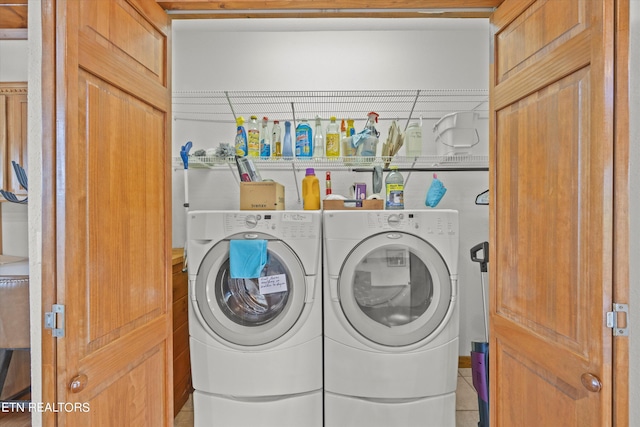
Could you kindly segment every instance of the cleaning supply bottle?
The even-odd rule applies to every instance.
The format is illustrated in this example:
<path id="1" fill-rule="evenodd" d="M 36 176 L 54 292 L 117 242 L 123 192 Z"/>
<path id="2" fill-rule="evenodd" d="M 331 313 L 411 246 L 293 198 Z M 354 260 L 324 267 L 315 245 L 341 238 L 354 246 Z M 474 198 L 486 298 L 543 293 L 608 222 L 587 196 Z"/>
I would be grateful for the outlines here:
<path id="1" fill-rule="evenodd" d="M 379 115 L 373 111 L 368 114 L 368 119 L 366 124 L 365 129 L 368 133 L 366 137 L 360 142 L 360 155 L 367 157 L 375 157 L 376 155 L 379 138 L 379 133 L 375 127 L 376 122 L 377 123 Z"/>
<path id="2" fill-rule="evenodd" d="M 331 175 L 330 171 L 327 171 L 326 174 L 326 190 L 325 194 L 327 195 L 331 195 L 332 194 L 331 181 Z"/>
<path id="3" fill-rule="evenodd" d="M 301 123 L 299 123 L 296 129 L 296 136 L 295 153 L 296 157 L 312 157 L 313 153 L 312 136 L 312 131 L 306 119 L 302 119 Z"/>
<path id="4" fill-rule="evenodd" d="M 347 129 L 345 119 L 343 119 L 341 120 L 340 131 L 340 140 L 341 140 L 347 137 Z"/>
<path id="5" fill-rule="evenodd" d="M 405 132 L 406 156 L 409 157 L 418 157 L 422 155 L 422 117 L 420 122 L 411 122 L 408 126 Z"/>
<path id="6" fill-rule="evenodd" d="M 250 117 L 250 121 L 247 127 L 248 149 L 248 155 L 252 157 L 258 157 L 260 154 L 260 137 L 258 124 L 257 120 L 257 116 L 253 115 Z"/>
<path id="7" fill-rule="evenodd" d="M 385 209 L 392 210 L 397 210 L 404 209 L 404 201 L 403 197 L 404 189 L 404 180 L 402 175 L 398 170 L 398 166 L 392 166 L 391 171 L 388 175 L 385 181 L 386 195 Z"/>
<path id="8" fill-rule="evenodd" d="M 271 136 L 268 130 L 268 118 L 265 116 L 262 121 L 261 137 L 260 142 L 260 157 L 271 157 Z"/>
<path id="9" fill-rule="evenodd" d="M 336 117 L 332 116 L 326 130 L 326 157 L 338 157 L 340 154 L 340 132 L 336 121 Z"/>
<path id="10" fill-rule="evenodd" d="M 281 127 L 278 120 L 274 120 L 272 128 L 272 141 L 271 139 L 273 154 L 274 157 L 281 157 L 282 155 Z"/>
<path id="11" fill-rule="evenodd" d="M 316 115 L 315 122 L 314 138 L 313 151 L 313 157 L 324 157 L 324 139 L 321 121 L 320 117 Z"/>
<path id="12" fill-rule="evenodd" d="M 292 145 L 291 126 L 291 122 L 285 120 L 285 134 L 283 142 L 282 155 L 284 157 L 294 157 Z"/>
<path id="13" fill-rule="evenodd" d="M 367 122 L 364 129 L 368 129 L 372 135 L 377 136 L 375 137 L 379 136 L 379 133 L 375 127 L 375 125 L 378 121 L 379 114 L 375 112 L 369 112 L 367 116 Z"/>
<path id="14" fill-rule="evenodd" d="M 235 147 L 236 155 L 242 157 L 247 155 L 247 134 L 244 125 L 244 117 L 240 116 L 236 118 L 237 131 L 235 139 Z"/>
<path id="15" fill-rule="evenodd" d="M 352 119 L 347 119 L 347 123 L 346 134 L 347 137 L 354 135 L 356 133 L 355 131 L 354 120 Z"/>
<path id="16" fill-rule="evenodd" d="M 315 174 L 314 168 L 307 168 L 305 176 L 302 183 L 303 210 L 320 210 L 320 190 L 319 181 Z"/>

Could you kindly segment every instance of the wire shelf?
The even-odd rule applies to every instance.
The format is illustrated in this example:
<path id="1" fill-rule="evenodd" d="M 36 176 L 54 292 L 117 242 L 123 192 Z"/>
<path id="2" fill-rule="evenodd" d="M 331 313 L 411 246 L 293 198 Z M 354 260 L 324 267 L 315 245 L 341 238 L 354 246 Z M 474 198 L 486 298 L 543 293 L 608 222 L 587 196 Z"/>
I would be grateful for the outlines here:
<path id="1" fill-rule="evenodd" d="M 317 115 L 324 119 L 334 116 L 339 119 L 366 119 L 368 112 L 375 111 L 380 115 L 379 120 L 408 120 L 419 117 L 426 119 L 438 119 L 449 113 L 464 111 L 474 111 L 485 114 L 488 110 L 488 90 L 480 89 L 454 89 L 450 90 L 423 90 L 311 91 L 179 91 L 173 92 L 173 114 L 175 119 L 197 120 L 224 123 L 234 123 L 237 116 L 247 117 L 254 115 L 280 121 L 305 119 L 312 120 Z"/>
<path id="2" fill-rule="evenodd" d="M 459 155 L 451 156 L 430 156 L 408 157 L 399 156 L 389 157 L 320 157 L 316 158 L 274 157 L 251 157 L 252 161 L 259 170 L 302 170 L 312 167 L 318 170 L 345 170 L 364 171 L 371 170 L 375 166 L 381 166 L 387 168 L 392 165 L 397 166 L 400 170 L 413 171 L 437 171 L 488 170 L 488 156 Z M 199 169 L 228 170 L 229 166 L 236 168 L 235 157 L 224 158 L 200 156 L 189 156 L 188 168 L 193 169 Z M 184 169 L 181 157 L 174 157 L 173 162 L 175 169 Z"/>

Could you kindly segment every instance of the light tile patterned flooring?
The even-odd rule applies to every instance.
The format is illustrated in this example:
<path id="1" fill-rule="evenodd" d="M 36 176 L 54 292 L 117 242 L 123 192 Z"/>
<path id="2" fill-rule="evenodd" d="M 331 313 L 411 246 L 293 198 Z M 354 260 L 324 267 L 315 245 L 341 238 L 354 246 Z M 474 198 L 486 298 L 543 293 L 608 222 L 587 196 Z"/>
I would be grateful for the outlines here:
<path id="1" fill-rule="evenodd" d="M 472 383 L 472 377 L 471 368 L 460 368 L 458 377 L 456 395 L 456 427 L 477 427 L 479 422 L 478 403 L 478 397 Z"/>
<path id="2" fill-rule="evenodd" d="M 470 368 L 460 368 L 457 381 L 456 402 L 456 427 L 477 427 L 479 421 L 477 395 L 473 387 Z M 174 427 L 193 427 L 194 418 L 193 413 L 193 404 L 191 396 L 185 405 L 176 417 L 174 421 Z"/>

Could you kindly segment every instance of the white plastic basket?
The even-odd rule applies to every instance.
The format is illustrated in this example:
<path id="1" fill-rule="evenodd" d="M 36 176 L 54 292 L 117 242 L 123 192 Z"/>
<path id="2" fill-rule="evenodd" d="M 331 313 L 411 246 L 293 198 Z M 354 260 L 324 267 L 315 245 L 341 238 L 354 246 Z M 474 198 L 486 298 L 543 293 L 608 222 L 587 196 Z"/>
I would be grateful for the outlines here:
<path id="1" fill-rule="evenodd" d="M 476 122 L 479 115 L 477 112 L 457 112 L 443 116 L 434 126 L 435 140 L 437 144 L 437 149 L 438 155 L 458 155 L 471 154 L 472 148 L 480 142 L 480 138 L 476 126 Z"/>

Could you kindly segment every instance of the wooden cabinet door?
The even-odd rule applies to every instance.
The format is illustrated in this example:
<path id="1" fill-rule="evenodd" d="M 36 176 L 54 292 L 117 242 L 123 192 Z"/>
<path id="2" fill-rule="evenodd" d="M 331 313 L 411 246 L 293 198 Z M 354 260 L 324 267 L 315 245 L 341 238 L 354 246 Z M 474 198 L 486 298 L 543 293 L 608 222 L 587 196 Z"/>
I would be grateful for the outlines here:
<path id="1" fill-rule="evenodd" d="M 170 21 L 165 12 L 152 0 L 118 0 L 108 1 L 56 0 L 56 153 L 56 257 L 57 303 L 65 305 L 65 335 L 56 341 L 56 401 L 76 405 L 74 411 L 61 411 L 56 414 L 58 426 L 168 426 L 173 424 L 172 391 L 171 253 L 170 138 Z"/>
<path id="2" fill-rule="evenodd" d="M 26 189 L 20 185 L 12 165 L 13 160 L 27 170 L 27 82 L 6 82 L 0 84 L 0 188 L 21 196 L 27 195 Z"/>
<path id="3" fill-rule="evenodd" d="M 490 384 L 491 425 L 496 427 L 531 426 L 601 427 L 612 425 L 612 330 L 606 326 L 606 312 L 612 309 L 613 225 L 613 188 L 614 0 L 539 1 L 506 0 L 492 16 L 491 111 L 490 184 L 491 191 Z"/>

